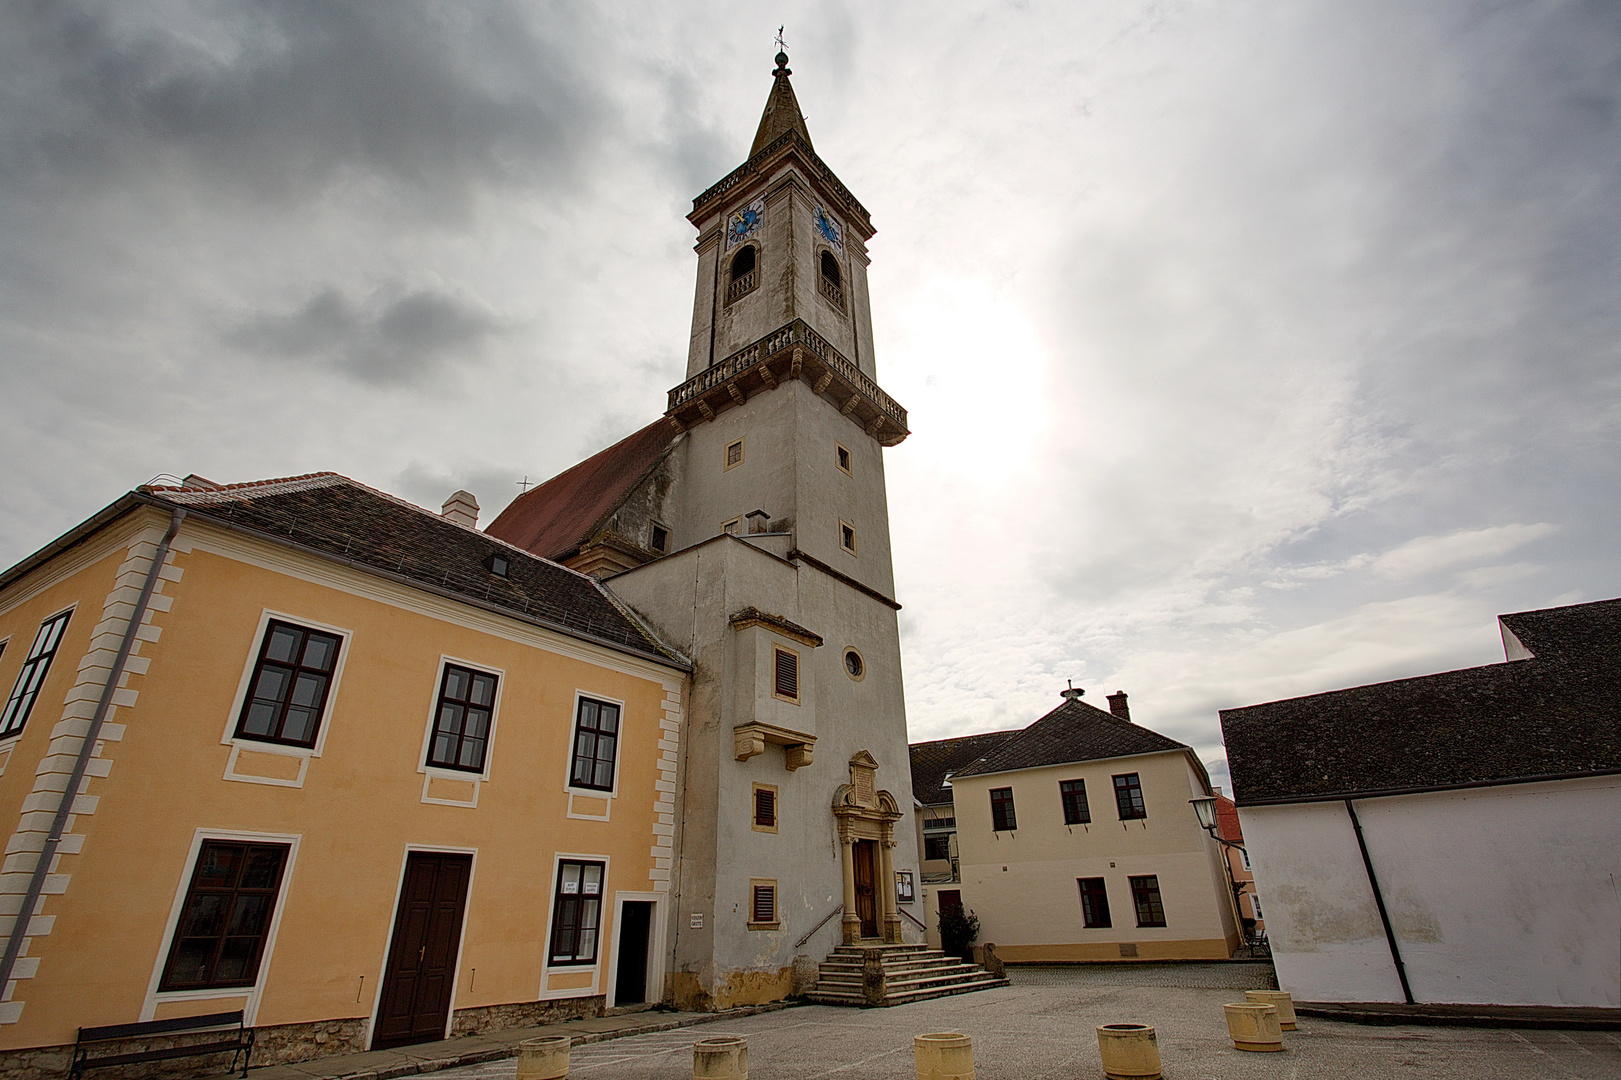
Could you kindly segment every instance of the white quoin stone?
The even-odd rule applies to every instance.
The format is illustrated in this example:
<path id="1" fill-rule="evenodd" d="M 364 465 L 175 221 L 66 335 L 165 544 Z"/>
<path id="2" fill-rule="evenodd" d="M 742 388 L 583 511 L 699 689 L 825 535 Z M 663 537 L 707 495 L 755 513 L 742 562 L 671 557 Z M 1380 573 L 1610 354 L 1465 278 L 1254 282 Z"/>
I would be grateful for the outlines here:
<path id="1" fill-rule="evenodd" d="M 480 508 L 475 496 L 465 490 L 458 490 L 443 504 L 441 513 L 443 517 L 455 523 L 471 528 L 476 528 Z"/>

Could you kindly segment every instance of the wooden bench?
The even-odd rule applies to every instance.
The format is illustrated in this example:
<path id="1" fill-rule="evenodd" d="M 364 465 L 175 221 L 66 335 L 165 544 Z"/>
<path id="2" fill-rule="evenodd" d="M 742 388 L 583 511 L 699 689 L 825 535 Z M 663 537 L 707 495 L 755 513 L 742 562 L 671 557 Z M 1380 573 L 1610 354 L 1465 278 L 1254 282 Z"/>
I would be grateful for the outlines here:
<path id="1" fill-rule="evenodd" d="M 248 1062 L 254 1040 L 254 1029 L 243 1027 L 244 1011 L 229 1012 L 135 1023 L 79 1028 L 70 1073 L 71 1080 L 77 1080 L 90 1069 L 228 1052 L 232 1053 L 232 1073 L 236 1067 L 236 1055 L 241 1055 L 243 1080 L 247 1078 Z M 191 1032 L 214 1028 L 227 1028 L 234 1024 L 236 1029 L 218 1032 L 224 1037 L 219 1040 L 140 1051 L 91 1056 L 93 1044 Z"/>

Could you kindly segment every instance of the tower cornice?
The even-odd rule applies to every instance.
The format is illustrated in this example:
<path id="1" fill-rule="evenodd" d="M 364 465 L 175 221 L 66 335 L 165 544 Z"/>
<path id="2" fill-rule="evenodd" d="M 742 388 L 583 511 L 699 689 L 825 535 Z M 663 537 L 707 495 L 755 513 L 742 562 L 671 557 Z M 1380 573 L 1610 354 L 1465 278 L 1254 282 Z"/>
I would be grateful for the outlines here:
<path id="1" fill-rule="evenodd" d="M 742 403 L 753 394 L 776 389 L 785 380 L 803 380 L 819 395 L 839 406 L 841 412 L 883 446 L 896 446 L 910 434 L 906 410 L 802 320 L 797 319 L 702 371 L 670 391 L 666 415 L 679 431 L 712 419 L 718 413 Z"/>
<path id="2" fill-rule="evenodd" d="M 817 184 L 845 217 L 856 225 L 864 241 L 874 235 L 869 213 L 797 130 L 790 129 L 693 200 L 693 210 L 687 217 L 694 227 L 701 228 L 704 220 L 721 209 L 723 196 L 731 195 L 729 202 L 768 180 L 783 160 L 794 158 L 812 183 Z"/>

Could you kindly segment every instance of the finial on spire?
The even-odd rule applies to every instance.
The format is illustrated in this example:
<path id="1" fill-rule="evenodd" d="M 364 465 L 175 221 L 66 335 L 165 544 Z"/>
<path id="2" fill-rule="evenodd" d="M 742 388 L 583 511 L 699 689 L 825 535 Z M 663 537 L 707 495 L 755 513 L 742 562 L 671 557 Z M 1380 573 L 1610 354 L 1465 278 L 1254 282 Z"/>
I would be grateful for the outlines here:
<path id="1" fill-rule="evenodd" d="M 783 37 L 784 27 L 779 26 L 776 37 L 779 50 L 775 58 L 777 66 L 773 73 L 774 82 L 750 152 L 751 158 L 779 137 L 790 131 L 796 131 L 807 147 L 811 147 L 811 141 L 791 85 L 785 41 Z"/>

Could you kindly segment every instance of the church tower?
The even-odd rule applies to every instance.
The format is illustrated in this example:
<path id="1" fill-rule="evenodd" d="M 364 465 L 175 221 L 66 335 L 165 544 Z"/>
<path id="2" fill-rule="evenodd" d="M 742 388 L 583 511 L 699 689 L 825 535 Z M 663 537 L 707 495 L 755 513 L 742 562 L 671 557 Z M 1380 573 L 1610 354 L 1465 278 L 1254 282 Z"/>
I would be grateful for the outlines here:
<path id="1" fill-rule="evenodd" d="M 882 452 L 908 436 L 907 413 L 877 385 L 867 284 L 868 213 L 814 150 L 792 86 L 786 55 L 778 53 L 769 96 L 748 159 L 693 201 L 698 277 L 686 380 L 670 391 L 665 417 L 516 500 L 488 531 L 601 578 L 607 590 L 693 665 L 680 725 L 666 718 L 663 753 L 671 768 L 659 785 L 669 832 L 654 839 L 670 858 L 654 916 L 667 998 L 683 1008 L 716 1009 L 785 998 L 812 965 L 843 944 L 921 942 L 922 912 L 899 882 L 916 882 L 918 867 Z"/>

